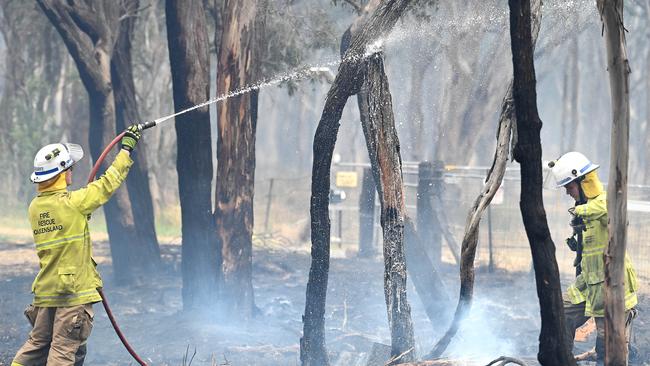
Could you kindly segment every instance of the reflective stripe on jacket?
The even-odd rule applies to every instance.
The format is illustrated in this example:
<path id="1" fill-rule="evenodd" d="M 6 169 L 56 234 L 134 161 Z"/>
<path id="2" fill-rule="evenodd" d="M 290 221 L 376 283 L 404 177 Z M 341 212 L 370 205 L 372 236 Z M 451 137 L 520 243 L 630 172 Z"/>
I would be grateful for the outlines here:
<path id="1" fill-rule="evenodd" d="M 70 191 L 63 189 L 41 193 L 33 199 L 29 207 L 29 216 L 36 248 L 39 259 L 40 270 L 31 287 L 34 294 L 34 306 L 43 307 L 59 307 L 72 306 L 101 301 L 97 288 L 102 288 L 102 281 L 96 269 L 96 264 L 92 257 L 92 247 L 88 225 L 88 215 L 105 203 L 124 181 L 133 162 L 126 151 L 120 151 L 112 164 L 101 178 L 78 190 Z"/>
<path id="2" fill-rule="evenodd" d="M 581 266 L 582 272 L 576 279 L 575 283 L 568 289 L 567 294 L 572 303 L 577 304 L 585 302 L 585 316 L 604 317 L 604 274 L 605 270 L 604 261 L 604 253 L 609 240 L 607 223 L 608 219 L 607 214 L 606 192 L 601 192 L 597 196 L 588 199 L 586 204 L 576 206 L 574 213 L 584 219 L 586 230 L 583 235 L 583 248 Z M 629 259 L 626 254 L 625 261 L 625 309 L 629 310 L 637 304 L 637 281 L 636 274 Z"/>

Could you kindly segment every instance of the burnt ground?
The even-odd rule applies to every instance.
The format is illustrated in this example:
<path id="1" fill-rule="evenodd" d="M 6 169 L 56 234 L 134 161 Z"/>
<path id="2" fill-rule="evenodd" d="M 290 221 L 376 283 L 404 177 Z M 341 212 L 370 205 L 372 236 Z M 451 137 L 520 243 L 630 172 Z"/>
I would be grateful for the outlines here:
<path id="1" fill-rule="evenodd" d="M 305 289 L 310 262 L 308 248 L 257 245 L 254 255 L 254 281 L 256 302 L 261 314 L 255 319 L 243 324 L 229 324 L 222 320 L 182 313 L 180 293 L 181 282 L 178 259 L 179 245 L 162 246 L 166 265 L 164 273 L 152 276 L 148 282 L 126 287 L 117 287 L 112 283 L 107 243 L 97 243 L 95 252 L 105 281 L 105 291 L 124 331 L 135 348 L 154 365 L 181 365 L 195 353 L 192 365 L 299 365 L 299 340 L 302 330 L 301 316 L 304 310 Z M 535 357 L 539 330 L 537 298 L 531 273 L 487 272 L 480 267 L 477 271 L 476 299 L 471 315 L 445 356 L 456 361 L 456 365 L 482 365 L 502 355 L 530 359 Z M 383 264 L 379 259 L 346 258 L 342 250 L 335 253 L 331 266 L 326 318 L 327 342 L 333 366 L 365 366 L 372 343 L 389 343 L 382 284 Z M 29 327 L 21 312 L 31 299 L 29 289 L 37 268 L 36 256 L 30 244 L 6 244 L 0 244 L 0 366 L 9 365 L 14 353 L 26 338 Z M 102 307 L 97 303 L 94 329 L 89 342 L 88 365 L 134 365 L 114 334 Z M 416 293 L 410 290 L 409 299 L 411 304 L 419 355 L 427 352 L 444 331 L 449 321 L 441 317 L 433 323 L 427 319 Z M 641 300 L 640 315 L 635 324 L 636 342 L 641 354 L 631 365 L 650 365 L 650 342 L 650 328 L 646 317 L 647 301 L 645 296 Z M 451 298 L 455 299 L 457 291 L 457 270 L 455 265 L 445 264 L 443 276 Z M 593 334 L 587 343 L 577 343 L 578 352 L 586 350 L 595 343 Z"/>

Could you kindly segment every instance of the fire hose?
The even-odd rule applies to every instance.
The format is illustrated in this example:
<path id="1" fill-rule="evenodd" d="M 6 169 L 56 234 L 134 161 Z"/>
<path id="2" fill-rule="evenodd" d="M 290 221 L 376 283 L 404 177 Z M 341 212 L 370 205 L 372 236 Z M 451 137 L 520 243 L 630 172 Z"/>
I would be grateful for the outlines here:
<path id="1" fill-rule="evenodd" d="M 146 362 L 138 355 L 129 343 L 119 326 L 113 314 L 106 297 L 101 288 L 98 288 L 97 290 L 102 300 L 102 304 L 113 327 L 120 340 L 131 356 L 142 366 L 148 366 Z M 88 184 L 94 181 L 99 168 L 112 148 L 121 140 L 125 133 L 124 131 L 118 135 L 108 144 L 94 164 L 88 179 Z M 143 124 L 138 124 L 138 127 L 141 131 L 155 126 L 157 124 L 156 120 L 151 122 L 147 122 Z"/>

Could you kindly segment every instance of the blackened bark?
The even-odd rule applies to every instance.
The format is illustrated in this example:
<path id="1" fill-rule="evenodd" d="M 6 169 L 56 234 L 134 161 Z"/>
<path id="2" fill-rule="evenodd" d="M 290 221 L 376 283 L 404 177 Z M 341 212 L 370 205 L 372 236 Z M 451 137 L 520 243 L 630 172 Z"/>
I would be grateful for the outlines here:
<path id="1" fill-rule="evenodd" d="M 564 312 L 557 262 L 555 256 L 555 247 L 549 232 L 542 196 L 542 169 L 540 132 L 542 124 L 538 114 L 536 99 L 536 86 L 531 29 L 531 9 L 530 0 L 509 0 L 511 45 L 514 76 L 513 87 L 513 96 L 515 104 L 518 140 L 513 153 L 514 158 L 521 164 L 521 188 L 520 205 L 523 221 L 531 249 L 541 314 L 541 332 L 539 338 L 538 360 L 543 365 L 576 365 L 566 338 Z"/>
<path id="2" fill-rule="evenodd" d="M 628 178 L 630 106 L 629 101 L 629 80 L 630 68 L 626 48 L 625 28 L 623 22 L 624 10 L 624 0 L 599 0 L 597 4 L 604 27 L 607 50 L 607 60 L 610 84 L 612 111 L 611 153 L 609 183 L 607 193 L 607 207 L 609 223 L 609 244 L 604 255 L 605 265 L 605 366 L 627 366 L 628 349 L 625 334 L 625 261 L 627 230 L 627 182 Z"/>
<path id="3" fill-rule="evenodd" d="M 407 276 L 404 249 L 404 226 L 405 208 L 399 140 L 395 126 L 388 81 L 384 69 L 383 56 L 379 53 L 366 58 L 367 74 L 365 84 L 367 92 L 367 102 L 369 113 L 368 123 L 362 126 L 365 136 L 375 184 L 381 205 L 381 223 L 383 231 L 384 277 L 384 288 L 389 324 L 391 331 L 391 364 L 411 361 L 415 359 L 414 339 L 410 308 L 407 298 L 406 280 Z"/>
<path id="4" fill-rule="evenodd" d="M 252 318 L 254 311 L 254 298 L 252 282 L 252 255 L 253 209 L 255 154 L 255 138 L 256 126 L 252 111 L 254 98 L 250 93 L 230 98 L 217 105 L 218 121 L 216 201 L 216 216 L 217 234 L 222 246 L 224 283 L 222 297 L 226 314 L 244 318 Z M 259 24 L 259 11 L 263 0 L 225 0 L 223 8 L 223 30 L 219 46 L 217 78 L 217 94 L 223 94 L 253 83 L 258 77 L 259 68 L 257 53 L 260 47 L 258 43 L 263 24 Z"/>
<path id="5" fill-rule="evenodd" d="M 339 68 L 338 73 L 327 95 L 322 115 L 314 137 L 310 214 L 311 218 L 311 255 L 312 259 L 306 293 L 305 313 L 303 317 L 303 336 L 300 341 L 300 358 L 303 366 L 320 366 L 329 364 L 324 340 L 324 318 L 329 267 L 330 239 L 330 224 L 328 208 L 331 160 L 337 136 L 341 114 L 348 98 L 358 92 L 363 83 L 362 66 L 359 60 L 365 53 L 367 45 L 389 32 L 413 0 L 388 0 L 378 7 L 368 22 L 364 24 L 362 31 L 355 34 Z"/>
<path id="6" fill-rule="evenodd" d="M 92 158 L 96 160 L 104 148 L 116 136 L 115 101 L 111 78 L 111 61 L 119 29 L 120 2 L 96 2 L 88 0 L 77 2 L 71 5 L 59 0 L 37 0 L 38 4 L 61 36 L 78 69 L 81 80 L 89 95 L 89 114 L 90 118 L 89 141 Z M 119 189 L 104 207 L 105 214 L 110 243 L 114 275 L 118 283 L 128 283 L 132 281 L 135 264 L 131 264 L 132 258 L 138 258 L 131 255 L 131 240 L 138 237 L 127 190 Z M 114 150 L 109 155 L 102 167 L 106 169 L 118 151 Z"/>
<path id="7" fill-rule="evenodd" d="M 213 169 L 212 158 L 210 116 L 208 106 L 176 117 L 175 124 L 177 143 L 177 156 L 176 167 L 178 175 L 179 195 L 181 208 L 182 242 L 182 274 L 183 286 L 182 290 L 183 308 L 187 313 L 203 309 L 216 302 L 221 274 L 221 248 L 217 240 L 212 212 L 211 189 Z M 209 40 L 202 0 L 167 0 L 165 9 L 170 63 L 172 75 L 174 104 L 175 111 L 180 111 L 209 99 Z"/>
<path id="8" fill-rule="evenodd" d="M 460 289 L 459 298 L 453 321 L 449 329 L 429 354 L 427 358 L 437 358 L 443 353 L 457 332 L 466 316 L 471 309 L 475 279 L 474 261 L 477 247 L 480 222 L 485 210 L 502 184 L 512 140 L 512 132 L 515 127 L 516 121 L 512 82 L 508 87 L 502 102 L 497 134 L 497 145 L 492 165 L 486 178 L 484 187 L 474 202 L 473 206 L 468 215 L 461 249 L 460 272 Z M 534 0 L 532 4 L 531 39 L 533 50 L 537 40 L 541 24 L 541 0 Z"/>
<path id="9" fill-rule="evenodd" d="M 159 269 L 161 263 L 159 246 L 156 234 L 152 198 L 149 185 L 145 143 L 140 143 L 137 149 L 132 152 L 131 156 L 134 162 L 126 182 L 137 234 L 129 243 L 130 257 L 139 258 L 142 264 L 134 269 L 148 275 L 152 271 Z M 123 131 L 128 125 L 141 122 L 137 107 L 131 55 L 133 33 L 136 17 L 130 16 L 120 22 L 119 33 L 111 63 L 111 78 L 114 91 L 116 118 L 116 131 Z M 134 13 L 138 8 L 139 0 L 124 0 L 122 9 L 124 13 Z"/>

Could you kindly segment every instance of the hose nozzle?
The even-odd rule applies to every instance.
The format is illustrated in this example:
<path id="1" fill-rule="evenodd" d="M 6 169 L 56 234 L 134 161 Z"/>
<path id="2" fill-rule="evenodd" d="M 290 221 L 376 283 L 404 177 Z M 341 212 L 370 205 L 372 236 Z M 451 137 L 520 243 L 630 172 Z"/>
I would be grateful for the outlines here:
<path id="1" fill-rule="evenodd" d="M 141 131 L 157 126 L 155 121 L 147 121 L 149 122 L 142 123 L 137 125 L 140 132 Z"/>

